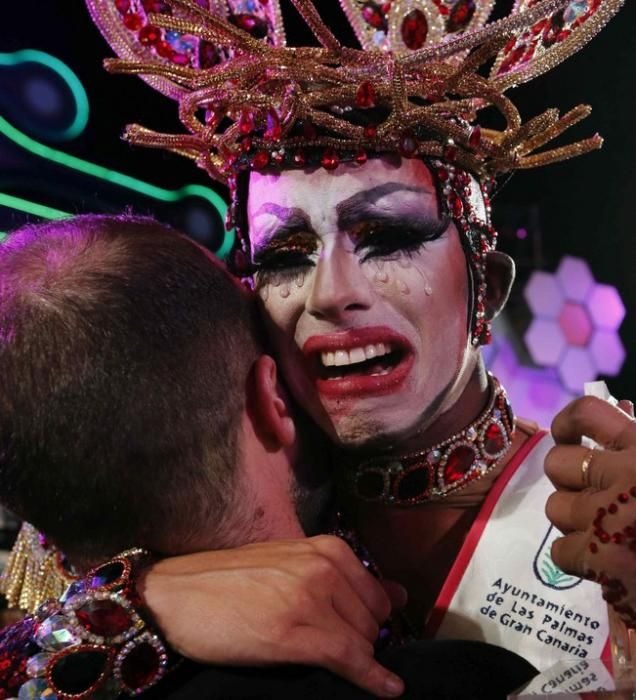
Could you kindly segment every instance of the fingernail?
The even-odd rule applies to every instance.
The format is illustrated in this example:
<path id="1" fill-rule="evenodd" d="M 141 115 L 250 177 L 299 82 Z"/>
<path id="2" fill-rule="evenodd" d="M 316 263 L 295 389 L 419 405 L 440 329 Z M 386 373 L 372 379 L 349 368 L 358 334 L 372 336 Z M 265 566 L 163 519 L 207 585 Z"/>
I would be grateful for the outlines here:
<path id="1" fill-rule="evenodd" d="M 404 690 L 404 684 L 401 678 L 395 675 L 391 674 L 386 678 L 384 686 L 385 692 L 392 697 L 396 697 L 402 694 Z"/>

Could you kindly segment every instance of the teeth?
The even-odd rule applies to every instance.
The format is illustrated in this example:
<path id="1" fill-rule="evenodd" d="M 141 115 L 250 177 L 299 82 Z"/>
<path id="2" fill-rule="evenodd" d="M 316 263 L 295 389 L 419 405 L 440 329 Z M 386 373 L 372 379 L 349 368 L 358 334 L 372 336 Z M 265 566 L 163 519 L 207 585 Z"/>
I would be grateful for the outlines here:
<path id="1" fill-rule="evenodd" d="M 335 352 L 335 366 L 341 366 L 351 364 L 349 360 L 349 353 L 346 351 L 340 350 Z"/>
<path id="2" fill-rule="evenodd" d="M 356 347 L 349 350 L 338 350 L 334 352 L 321 352 L 321 358 L 322 364 L 327 367 L 334 366 L 343 366 L 356 364 L 378 357 L 388 354 L 393 350 L 389 343 L 377 343 L 368 345 L 364 347 Z"/>

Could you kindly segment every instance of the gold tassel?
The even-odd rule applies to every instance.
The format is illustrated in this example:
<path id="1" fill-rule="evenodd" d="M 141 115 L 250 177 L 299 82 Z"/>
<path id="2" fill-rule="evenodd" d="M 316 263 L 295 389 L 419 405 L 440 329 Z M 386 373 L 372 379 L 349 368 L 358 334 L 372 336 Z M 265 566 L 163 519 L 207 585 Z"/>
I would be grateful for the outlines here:
<path id="1" fill-rule="evenodd" d="M 74 578 L 63 569 L 61 553 L 55 547 L 42 545 L 38 530 L 27 523 L 23 523 L 11 553 L 6 567 L 0 579 L 0 592 L 6 597 L 9 608 L 18 608 L 32 614 L 46 599 L 59 598 Z"/>

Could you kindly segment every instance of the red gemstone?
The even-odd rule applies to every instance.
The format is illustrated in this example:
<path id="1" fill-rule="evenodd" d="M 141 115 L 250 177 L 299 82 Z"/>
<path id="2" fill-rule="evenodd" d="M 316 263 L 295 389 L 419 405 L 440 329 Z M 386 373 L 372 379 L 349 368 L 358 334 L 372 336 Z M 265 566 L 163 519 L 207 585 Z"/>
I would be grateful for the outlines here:
<path id="1" fill-rule="evenodd" d="M 249 110 L 244 109 L 241 113 L 241 116 L 239 120 L 239 131 L 244 135 L 248 135 L 254 130 L 255 126 L 255 122 L 253 113 Z"/>
<path id="2" fill-rule="evenodd" d="M 272 161 L 275 165 L 280 166 L 284 164 L 285 160 L 285 154 L 280 152 L 281 151 L 276 151 L 276 152 L 272 154 Z"/>
<path id="3" fill-rule="evenodd" d="M 411 132 L 407 132 L 402 135 L 399 146 L 399 152 L 403 157 L 410 158 L 414 156 L 417 150 L 418 145 L 416 140 Z"/>
<path id="4" fill-rule="evenodd" d="M 464 212 L 464 208 L 462 200 L 456 194 L 452 193 L 450 197 L 450 203 L 453 217 L 457 219 L 461 217 Z"/>
<path id="5" fill-rule="evenodd" d="M 369 139 L 373 139 L 376 138 L 377 134 L 377 129 L 378 128 L 373 125 L 369 125 L 365 126 L 363 131 L 365 138 Z"/>
<path id="6" fill-rule="evenodd" d="M 321 161 L 321 166 L 327 170 L 333 170 L 337 168 L 340 162 L 338 154 L 335 149 L 331 148 L 327 148 L 324 152 Z"/>
<path id="7" fill-rule="evenodd" d="M 617 500 L 621 503 L 627 503 L 629 499 L 629 494 L 625 492 L 623 492 L 618 495 Z"/>
<path id="8" fill-rule="evenodd" d="M 598 545 L 594 542 L 590 542 L 589 544 L 589 548 L 590 552 L 595 553 L 599 552 L 598 551 Z"/>
<path id="9" fill-rule="evenodd" d="M 152 45 L 161 39 L 161 34 L 160 29 L 152 25 L 148 25 L 139 30 L 139 39 L 142 44 L 147 45 Z"/>
<path id="10" fill-rule="evenodd" d="M 265 21 L 254 15 L 248 14 L 236 14 L 229 18 L 232 23 L 239 28 L 247 32 L 256 39 L 261 39 L 267 36 L 267 24 Z"/>
<path id="11" fill-rule="evenodd" d="M 361 149 L 356 153 L 355 157 L 355 161 L 358 165 L 362 165 L 366 163 L 368 159 L 367 152 L 363 149 Z"/>
<path id="12" fill-rule="evenodd" d="M 360 108 L 370 108 L 375 106 L 376 96 L 374 86 L 369 82 L 365 80 L 358 89 L 355 100 L 356 106 Z"/>
<path id="13" fill-rule="evenodd" d="M 132 620 L 128 612 L 120 605 L 116 601 L 106 600 L 90 600 L 75 611 L 76 616 L 80 624 L 90 632 L 96 635 L 107 637 L 114 637 L 123 633 L 132 626 Z"/>
<path id="14" fill-rule="evenodd" d="M 241 140 L 240 144 L 240 148 L 243 153 L 246 153 L 250 151 L 252 146 L 252 140 L 250 137 L 246 137 Z"/>
<path id="15" fill-rule="evenodd" d="M 449 456 L 447 462 L 444 468 L 444 479 L 446 484 L 451 484 L 463 478 L 470 469 L 474 462 L 476 457 L 475 451 L 471 448 L 467 446 L 458 446 Z"/>
<path id="16" fill-rule="evenodd" d="M 469 146 L 474 149 L 478 147 L 481 141 L 481 129 L 479 125 L 476 125 L 471 131 L 469 138 Z"/>
<path id="17" fill-rule="evenodd" d="M 293 158 L 294 164 L 298 167 L 304 167 L 306 163 L 306 156 L 304 150 L 298 150 L 294 153 Z"/>
<path id="18" fill-rule="evenodd" d="M 317 130 L 314 124 L 309 121 L 304 122 L 302 127 L 303 131 L 303 135 L 305 139 L 312 140 L 317 137 Z"/>
<path id="19" fill-rule="evenodd" d="M 618 512 L 618 508 L 617 504 L 613 503 L 611 503 L 608 507 L 607 509 L 608 513 L 612 514 L 616 514 L 617 510 Z"/>
<path id="20" fill-rule="evenodd" d="M 269 161 L 269 152 L 261 150 L 256 152 L 253 158 L 251 163 L 252 167 L 256 170 L 262 170 L 268 165 Z"/>
<path id="21" fill-rule="evenodd" d="M 489 455 L 495 456 L 503 450 L 505 446 L 505 437 L 500 427 L 497 423 L 492 423 L 486 430 L 484 436 L 484 442 L 483 444 L 485 452 Z"/>
<path id="22" fill-rule="evenodd" d="M 130 0 L 115 0 L 115 6 L 120 14 L 125 15 L 130 9 Z"/>
<path id="23" fill-rule="evenodd" d="M 275 110 L 272 108 L 268 108 L 266 116 L 266 129 L 264 133 L 264 137 L 269 140 L 278 141 L 281 137 L 282 129 L 279 117 Z"/>
<path id="24" fill-rule="evenodd" d="M 174 52 L 170 44 L 166 41 L 162 40 L 163 41 L 158 41 L 155 45 L 155 49 L 158 55 L 165 57 L 171 57 Z"/>
<path id="25" fill-rule="evenodd" d="M 381 11 L 384 15 L 388 15 L 391 9 L 391 2 L 384 2 L 380 7 Z"/>
<path id="26" fill-rule="evenodd" d="M 386 31 L 388 27 L 386 19 L 380 7 L 374 2 L 368 2 L 361 8 L 362 15 L 365 21 L 375 29 Z"/>
<path id="27" fill-rule="evenodd" d="M 416 50 L 423 47 L 428 33 L 428 26 L 426 18 L 421 10 L 413 10 L 404 17 L 401 27 L 401 34 L 405 45 L 412 50 Z"/>
<path id="28" fill-rule="evenodd" d="M 123 659 L 121 666 L 121 675 L 122 679 L 129 690 L 139 690 L 150 684 L 155 680 L 161 669 L 160 658 L 158 651 L 150 644 L 146 643 L 140 643 L 132 649 L 128 655 Z"/>
<path id="29" fill-rule="evenodd" d="M 446 27 L 448 32 L 451 33 L 466 29 L 472 18 L 475 12 L 476 6 L 474 0 L 458 0 L 453 6 L 448 19 Z"/>
<path id="30" fill-rule="evenodd" d="M 137 13 L 131 13 L 123 16 L 123 22 L 127 29 L 134 31 L 138 31 L 143 25 L 143 20 L 141 16 Z"/>
<path id="31" fill-rule="evenodd" d="M 447 170 L 443 168 L 439 168 L 437 171 L 437 176 L 440 181 L 440 182 L 445 183 L 449 178 L 449 174 Z"/>

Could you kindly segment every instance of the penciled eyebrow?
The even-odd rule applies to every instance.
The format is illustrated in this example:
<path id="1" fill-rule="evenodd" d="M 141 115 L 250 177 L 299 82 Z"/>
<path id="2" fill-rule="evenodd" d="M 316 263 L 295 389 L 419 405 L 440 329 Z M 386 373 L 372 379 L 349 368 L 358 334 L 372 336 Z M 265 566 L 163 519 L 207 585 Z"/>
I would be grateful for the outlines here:
<path id="1" fill-rule="evenodd" d="M 389 182 L 357 193 L 336 205 L 336 211 L 338 215 L 338 226 L 340 230 L 346 230 L 363 221 L 371 218 L 377 220 L 387 219 L 394 220 L 396 215 L 388 215 L 375 206 L 378 200 L 388 195 L 398 192 L 409 192 L 424 195 L 436 194 L 429 189 L 417 186 L 413 186 L 395 182 Z M 425 221 L 438 221 L 437 209 L 434 216 L 425 216 L 421 214 L 404 214 L 399 217 L 415 223 Z"/>
<path id="2" fill-rule="evenodd" d="M 253 258 L 255 262 L 265 253 L 271 248 L 273 243 L 281 243 L 299 233 L 311 231 L 311 224 L 308 216 L 302 209 L 294 207 L 284 207 L 270 202 L 266 202 L 253 215 L 253 219 L 263 214 L 270 214 L 276 217 L 280 222 L 273 234 L 262 241 L 253 245 Z"/>

